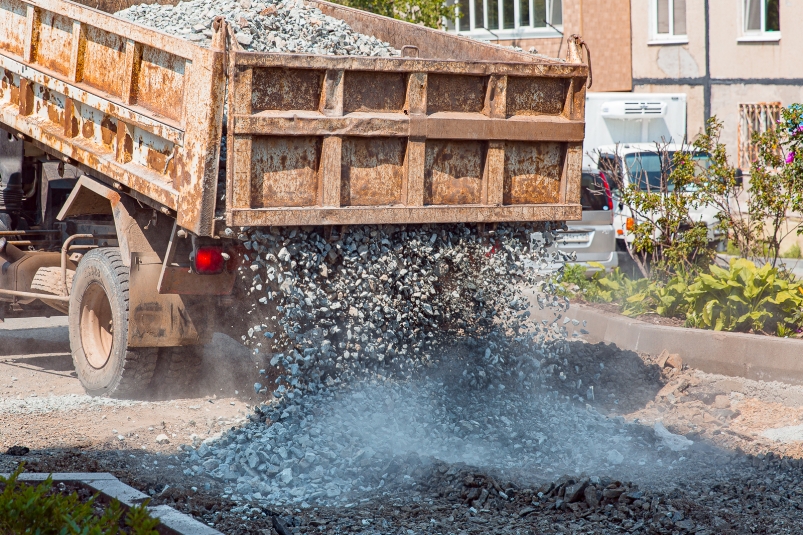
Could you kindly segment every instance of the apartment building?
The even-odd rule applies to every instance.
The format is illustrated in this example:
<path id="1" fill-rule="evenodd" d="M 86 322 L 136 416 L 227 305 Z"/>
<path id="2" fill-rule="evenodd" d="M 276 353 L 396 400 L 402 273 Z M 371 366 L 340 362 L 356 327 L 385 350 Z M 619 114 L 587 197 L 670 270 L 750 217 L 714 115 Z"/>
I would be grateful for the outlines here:
<path id="1" fill-rule="evenodd" d="M 703 129 L 707 118 L 715 116 L 724 123 L 723 139 L 734 162 L 748 172 L 755 153 L 751 140 L 752 133 L 766 130 L 777 119 L 780 107 L 803 101 L 803 0 L 631 0 L 632 64 L 632 90 L 636 92 L 683 92 L 687 94 L 687 135 L 692 138 Z"/>

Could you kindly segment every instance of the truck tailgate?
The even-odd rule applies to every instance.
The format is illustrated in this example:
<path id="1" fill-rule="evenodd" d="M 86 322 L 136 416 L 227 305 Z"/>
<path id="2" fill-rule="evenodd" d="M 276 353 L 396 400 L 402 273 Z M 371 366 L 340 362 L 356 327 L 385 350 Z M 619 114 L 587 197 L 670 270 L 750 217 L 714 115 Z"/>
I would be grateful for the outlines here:
<path id="1" fill-rule="evenodd" d="M 522 221 L 579 219 L 579 191 L 586 68 L 577 64 L 438 60 L 413 58 L 373 58 L 263 54 L 237 51 L 229 55 L 230 98 L 232 105 L 228 120 L 228 158 L 227 223 L 234 225 L 271 225 Z"/>

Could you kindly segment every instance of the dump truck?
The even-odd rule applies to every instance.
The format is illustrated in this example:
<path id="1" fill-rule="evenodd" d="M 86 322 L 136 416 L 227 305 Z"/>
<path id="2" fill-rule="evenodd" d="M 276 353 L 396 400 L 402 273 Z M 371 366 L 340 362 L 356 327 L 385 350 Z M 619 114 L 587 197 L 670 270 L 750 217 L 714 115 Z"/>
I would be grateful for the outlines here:
<path id="1" fill-rule="evenodd" d="M 0 318 L 68 314 L 69 336 L 76 373 L 90 395 L 129 395 L 145 388 L 156 373 L 177 374 L 215 331 L 214 311 L 230 302 L 241 252 L 232 227 L 381 225 L 552 221 L 579 220 L 585 90 L 589 72 L 578 36 L 569 39 L 566 60 L 545 58 L 316 0 L 307 3 L 402 51 L 399 57 L 364 57 L 247 52 L 238 47 L 224 19 L 216 19 L 210 48 L 113 16 L 112 12 L 129 6 L 117 1 L 76 3 L 64 0 L 0 0 Z"/>

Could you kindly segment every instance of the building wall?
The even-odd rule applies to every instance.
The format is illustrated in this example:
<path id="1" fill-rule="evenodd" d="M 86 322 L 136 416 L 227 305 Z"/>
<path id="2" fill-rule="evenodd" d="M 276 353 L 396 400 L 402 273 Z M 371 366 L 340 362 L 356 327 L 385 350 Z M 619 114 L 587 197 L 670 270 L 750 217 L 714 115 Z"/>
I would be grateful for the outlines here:
<path id="1" fill-rule="evenodd" d="M 630 91 L 632 87 L 631 77 L 630 10 L 630 0 L 563 0 L 563 28 L 564 38 L 553 38 L 506 40 L 499 41 L 499 44 L 518 46 L 527 51 L 533 46 L 539 53 L 554 57 L 566 57 L 566 37 L 575 34 L 581 35 L 590 48 L 592 59 L 593 83 L 591 91 Z"/>
<path id="2" fill-rule="evenodd" d="M 715 116 L 724 123 L 722 137 L 732 161 L 736 162 L 738 143 L 739 105 L 764 102 L 779 102 L 784 106 L 803 101 L 803 32 L 800 27 L 803 16 L 803 0 L 780 0 L 781 39 L 777 41 L 740 42 L 742 23 L 741 2 L 730 0 L 687 0 L 687 44 L 655 44 L 650 42 L 650 0 L 631 0 L 633 90 L 648 92 L 680 91 L 688 94 L 687 133 L 691 140 L 703 129 L 707 117 Z M 706 5 L 708 5 L 709 34 L 708 67 L 706 63 Z"/>

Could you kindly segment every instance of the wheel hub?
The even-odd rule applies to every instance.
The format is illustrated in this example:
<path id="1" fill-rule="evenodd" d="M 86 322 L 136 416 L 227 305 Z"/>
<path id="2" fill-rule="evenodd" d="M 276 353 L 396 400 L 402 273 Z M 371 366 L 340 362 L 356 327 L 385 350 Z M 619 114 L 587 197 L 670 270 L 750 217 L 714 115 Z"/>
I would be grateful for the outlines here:
<path id="1" fill-rule="evenodd" d="M 113 322 L 111 305 L 103 286 L 97 283 L 92 283 L 87 287 L 83 297 L 80 316 L 80 327 L 81 341 L 85 356 L 90 365 L 97 369 L 103 368 L 110 358 L 113 341 Z"/>

